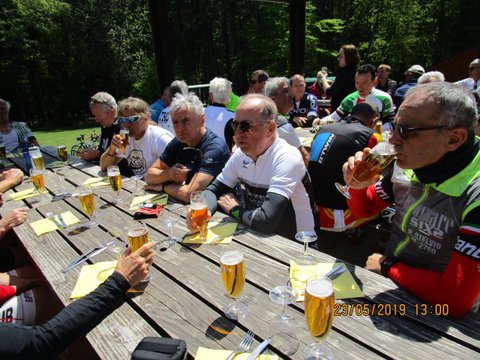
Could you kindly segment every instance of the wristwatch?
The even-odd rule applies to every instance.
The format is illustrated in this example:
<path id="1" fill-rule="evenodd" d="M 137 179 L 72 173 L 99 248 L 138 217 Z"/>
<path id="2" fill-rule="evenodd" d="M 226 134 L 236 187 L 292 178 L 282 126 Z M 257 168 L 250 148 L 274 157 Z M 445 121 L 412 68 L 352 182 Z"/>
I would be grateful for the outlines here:
<path id="1" fill-rule="evenodd" d="M 381 272 L 383 276 L 388 277 L 388 271 L 392 265 L 393 266 L 398 260 L 395 258 L 394 258 L 386 256 L 381 262 L 380 264 L 381 266 Z"/>

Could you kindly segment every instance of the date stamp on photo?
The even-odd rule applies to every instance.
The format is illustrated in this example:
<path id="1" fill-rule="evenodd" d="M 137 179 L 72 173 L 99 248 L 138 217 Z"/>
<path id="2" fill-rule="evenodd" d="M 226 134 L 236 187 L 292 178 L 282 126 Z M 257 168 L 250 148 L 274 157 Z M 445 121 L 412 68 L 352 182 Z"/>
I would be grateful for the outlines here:
<path id="1" fill-rule="evenodd" d="M 433 315 L 440 316 L 448 316 L 449 312 L 449 308 L 448 304 L 437 304 L 433 305 L 421 303 L 422 304 L 415 304 L 410 307 L 403 303 L 357 303 L 353 304 L 343 303 L 336 303 L 334 309 L 334 316 L 341 316 L 404 316 L 408 315 L 421 316 Z"/>

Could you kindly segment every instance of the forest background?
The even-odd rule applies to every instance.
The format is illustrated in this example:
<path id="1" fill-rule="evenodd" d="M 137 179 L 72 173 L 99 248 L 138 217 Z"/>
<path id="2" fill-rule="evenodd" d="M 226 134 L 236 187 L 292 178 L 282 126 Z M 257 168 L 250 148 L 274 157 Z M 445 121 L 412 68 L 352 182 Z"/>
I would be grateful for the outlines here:
<path id="1" fill-rule="evenodd" d="M 0 6 L 0 97 L 12 102 L 11 119 L 26 121 L 35 129 L 88 125 L 92 123 L 88 107 L 89 97 L 97 91 L 107 91 L 119 99 L 132 95 L 141 97 L 151 104 L 160 93 L 156 72 L 147 0 L 2 0 Z M 322 66 L 327 66 L 333 75 L 336 70 L 336 55 L 341 44 L 353 43 L 360 48 L 363 63 L 389 63 L 393 69 L 393 78 L 401 80 L 403 72 L 413 63 L 428 67 L 479 44 L 480 24 L 477 18 L 480 11 L 480 0 L 311 0 L 306 2 L 306 33 L 305 74 L 313 77 Z M 174 34 L 172 53 L 162 55 L 174 57 L 175 78 L 186 80 L 189 85 L 207 83 L 215 76 L 226 77 L 233 81 L 234 91 L 238 94 L 245 93 L 250 74 L 255 69 L 266 69 L 271 76 L 289 76 L 289 20 L 288 5 L 272 1 L 240 0 L 170 0 L 168 4 L 169 33 Z"/>

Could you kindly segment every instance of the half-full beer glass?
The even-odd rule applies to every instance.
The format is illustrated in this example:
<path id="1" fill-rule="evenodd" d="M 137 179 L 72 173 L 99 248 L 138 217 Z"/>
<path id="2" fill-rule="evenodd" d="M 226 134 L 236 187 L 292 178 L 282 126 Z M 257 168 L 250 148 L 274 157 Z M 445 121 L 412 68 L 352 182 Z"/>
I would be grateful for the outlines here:
<path id="1" fill-rule="evenodd" d="M 245 264 L 243 252 L 235 246 L 230 245 L 223 248 L 220 257 L 220 268 L 223 285 L 227 296 L 235 300 L 228 305 L 225 311 L 225 316 L 231 319 L 238 319 L 239 315 L 241 317 L 246 315 L 247 311 L 247 306 L 239 301 L 238 299 L 243 291 L 245 283 Z"/>
<path id="2" fill-rule="evenodd" d="M 200 238 L 205 241 L 207 236 L 208 216 L 208 210 L 207 203 L 205 195 L 202 191 L 195 191 L 191 193 L 190 199 L 191 219 L 200 230 Z"/>
<path id="3" fill-rule="evenodd" d="M 334 316 L 334 307 L 335 303 L 334 288 L 331 280 L 326 277 L 311 277 L 307 283 L 305 293 L 305 317 L 309 331 L 317 342 L 310 345 L 305 349 L 303 354 L 305 359 L 311 360 L 318 359 L 324 359 L 329 360 L 333 359 L 333 352 L 330 347 L 322 343 L 328 335 L 332 327 Z"/>
<path id="4" fill-rule="evenodd" d="M 119 197 L 122 185 L 122 181 L 120 171 L 118 166 L 114 165 L 107 167 L 107 174 L 109 181 L 110 185 L 114 192 L 116 192 L 116 196 L 113 202 L 114 204 L 118 204 L 120 202 L 120 198 Z"/>
<path id="5" fill-rule="evenodd" d="M 361 183 L 369 180 L 380 174 L 394 159 L 396 153 L 393 146 L 386 141 L 382 141 L 375 146 L 370 151 L 354 169 L 346 185 L 343 185 L 337 182 L 334 184 L 337 188 L 346 198 L 351 199 L 351 196 L 349 192 L 349 188 L 356 183 Z"/>

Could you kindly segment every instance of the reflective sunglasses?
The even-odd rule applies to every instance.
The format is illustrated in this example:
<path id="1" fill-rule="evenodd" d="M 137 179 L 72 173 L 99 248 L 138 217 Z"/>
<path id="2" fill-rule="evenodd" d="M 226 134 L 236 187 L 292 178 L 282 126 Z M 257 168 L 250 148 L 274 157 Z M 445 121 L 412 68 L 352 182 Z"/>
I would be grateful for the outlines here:
<path id="1" fill-rule="evenodd" d="M 143 117 L 140 115 L 131 115 L 133 116 L 125 117 L 119 117 L 119 122 L 122 123 L 135 123 Z"/>
<path id="2" fill-rule="evenodd" d="M 398 124 L 393 121 L 389 122 L 389 126 L 392 133 L 396 130 L 398 130 L 400 136 L 405 139 L 408 137 L 409 133 L 411 133 L 429 130 L 436 130 L 445 128 L 448 126 L 441 125 L 425 127 L 417 128 L 413 128 Z"/>
<path id="3" fill-rule="evenodd" d="M 231 124 L 232 129 L 236 132 L 237 128 L 241 130 L 243 132 L 248 132 L 254 127 L 265 124 L 267 122 L 262 122 L 254 124 L 253 124 L 248 121 L 238 121 L 234 120 Z"/>

